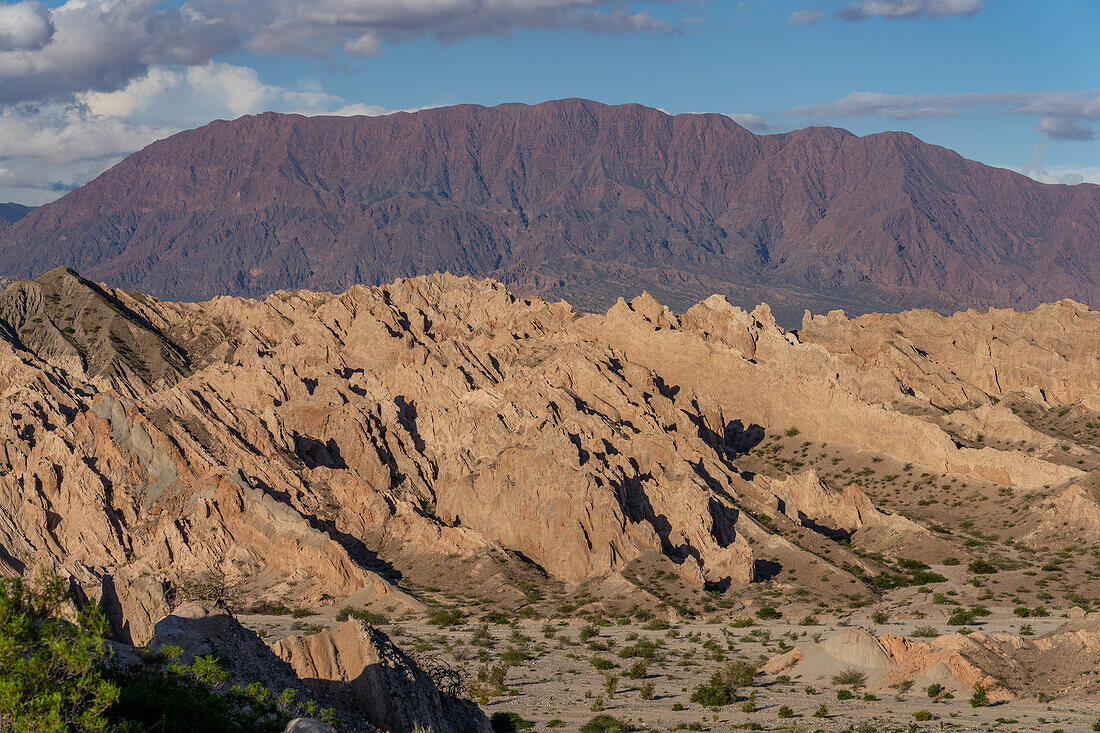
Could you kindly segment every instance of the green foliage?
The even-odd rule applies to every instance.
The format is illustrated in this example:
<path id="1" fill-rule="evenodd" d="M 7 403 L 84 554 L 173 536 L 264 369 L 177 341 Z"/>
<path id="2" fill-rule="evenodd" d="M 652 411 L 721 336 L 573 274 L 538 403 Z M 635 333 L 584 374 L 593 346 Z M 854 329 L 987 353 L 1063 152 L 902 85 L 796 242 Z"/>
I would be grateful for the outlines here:
<path id="1" fill-rule="evenodd" d="M 180 733 L 203 730 L 233 733 L 278 733 L 292 717 L 304 716 L 335 723 L 334 713 L 311 702 L 299 702 L 293 689 L 276 696 L 257 683 L 245 688 L 230 685 L 228 675 L 214 656 L 197 656 L 189 665 L 178 662 L 182 650 L 166 645 L 130 667 L 109 664 L 105 639 L 108 627 L 101 611 L 91 603 L 84 606 L 73 623 L 59 619 L 71 600 L 63 580 L 54 574 L 34 583 L 18 579 L 0 580 L 0 729 L 21 733 Z"/>
<path id="2" fill-rule="evenodd" d="M 921 710 L 914 713 L 914 720 L 922 722 L 926 721 L 930 721 L 934 719 L 934 715 L 929 711 L 925 710 Z"/>
<path id="3" fill-rule="evenodd" d="M 976 559 L 967 564 L 967 569 L 970 573 L 981 574 L 992 574 L 998 572 L 998 567 L 989 562 L 981 559 Z"/>
<path id="4" fill-rule="evenodd" d="M 756 666 L 743 662 L 735 662 L 726 665 L 714 673 L 707 683 L 699 685 L 692 695 L 691 701 L 707 707 L 719 707 L 731 704 L 736 701 L 739 687 L 751 685 L 756 675 Z"/>
<path id="5" fill-rule="evenodd" d="M 780 618 L 783 615 L 779 611 L 772 606 L 764 606 L 756 611 L 755 615 L 761 620 L 776 619 Z"/>
<path id="6" fill-rule="evenodd" d="M 490 722 L 492 730 L 496 733 L 516 733 L 519 731 L 530 729 L 534 727 L 533 723 L 524 719 L 519 715 L 513 712 L 495 712 L 492 716 Z"/>
<path id="7" fill-rule="evenodd" d="M 777 714 L 779 718 L 790 718 L 794 716 L 794 712 L 789 706 L 783 705 L 778 709 Z"/>
<path id="8" fill-rule="evenodd" d="M 427 623 L 442 627 L 449 627 L 459 625 L 465 623 L 466 618 L 466 614 L 456 609 L 447 608 L 434 611 L 429 617 Z"/>
<path id="9" fill-rule="evenodd" d="M 79 613 L 75 624 L 59 619 L 69 598 L 64 582 L 59 576 L 45 576 L 33 584 L 17 579 L 0 579 L 0 729 L 21 733 L 61 733 L 65 731 L 106 731 L 110 729 L 104 713 L 118 699 L 119 689 L 103 677 L 98 665 L 105 653 L 106 620 L 97 608 L 89 604 Z"/>
<path id="10" fill-rule="evenodd" d="M 621 658 L 628 658 L 635 657 L 643 659 L 653 659 L 658 645 L 654 642 L 646 639 L 641 639 L 631 645 L 623 647 L 618 654 Z"/>
<path id="11" fill-rule="evenodd" d="M 972 707 L 984 707 L 990 705 L 990 700 L 986 688 L 979 684 L 980 685 L 975 685 L 973 694 L 970 699 L 970 703 Z"/>
<path id="12" fill-rule="evenodd" d="M 854 688 L 858 689 L 866 684 L 866 674 L 863 672 L 853 667 L 849 667 L 831 676 L 831 681 L 836 685 L 850 686 Z"/>
<path id="13" fill-rule="evenodd" d="M 845 700 L 851 700 L 854 696 L 850 690 L 842 689 L 837 691 L 837 699 L 842 701 Z"/>
<path id="14" fill-rule="evenodd" d="M 375 626 L 386 622 L 386 618 L 381 614 L 362 609 L 346 606 L 339 611 L 336 617 L 337 621 L 343 623 L 351 618 L 355 618 Z"/>
<path id="15" fill-rule="evenodd" d="M 580 733 L 625 733 L 635 729 L 631 725 L 626 722 L 607 714 L 601 714 L 594 717 L 586 723 L 580 729 Z"/>
<path id="16" fill-rule="evenodd" d="M 939 683 L 933 683 L 926 688 L 926 692 L 928 697 L 934 699 L 938 697 L 943 691 L 943 686 Z"/>

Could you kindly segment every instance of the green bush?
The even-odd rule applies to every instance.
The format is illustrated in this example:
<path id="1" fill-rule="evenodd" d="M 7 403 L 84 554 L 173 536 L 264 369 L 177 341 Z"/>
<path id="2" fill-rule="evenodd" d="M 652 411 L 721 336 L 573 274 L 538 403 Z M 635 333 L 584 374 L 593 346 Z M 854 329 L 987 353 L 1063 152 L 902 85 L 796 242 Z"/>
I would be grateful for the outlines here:
<path id="1" fill-rule="evenodd" d="M 58 619 L 69 598 L 63 579 L 47 575 L 34 584 L 18 579 L 0 579 L 0 728 L 18 732 L 61 733 L 65 731 L 108 731 L 109 727 L 105 712 L 118 700 L 119 688 L 104 677 L 99 667 L 105 653 L 106 621 L 98 609 L 89 604 L 80 613 L 75 624 Z"/>
<path id="2" fill-rule="evenodd" d="M 231 686 L 216 657 L 199 655 L 190 665 L 179 663 L 180 649 L 166 646 L 130 667 L 110 666 L 105 643 L 107 625 L 101 610 L 89 603 L 81 609 L 73 623 L 58 619 L 73 600 L 60 577 L 50 574 L 33 583 L 19 579 L 0 579 L 0 729 L 17 733 L 154 733 L 181 733 L 200 730 L 248 733 L 278 733 L 292 717 L 305 716 L 335 722 L 334 712 L 318 708 L 315 702 L 299 703 L 293 689 L 276 696 L 261 685 Z"/>
<path id="3" fill-rule="evenodd" d="M 706 707 L 719 707 L 731 704 L 737 700 L 737 688 L 730 683 L 720 672 L 714 672 L 709 682 L 699 685 L 693 693 L 690 700 Z"/>
<path id="4" fill-rule="evenodd" d="M 624 733 L 634 730 L 633 726 L 625 722 L 610 715 L 605 714 L 601 714 L 594 717 L 586 723 L 580 729 L 580 733 Z"/>
<path id="5" fill-rule="evenodd" d="M 794 716 L 794 712 L 789 706 L 783 705 L 778 709 L 777 714 L 779 718 L 790 718 Z"/>
<path id="6" fill-rule="evenodd" d="M 849 690 L 845 689 L 837 690 L 837 699 L 842 701 L 846 700 L 850 700 L 854 697 L 853 693 Z"/>
<path id="7" fill-rule="evenodd" d="M 535 724 L 524 719 L 519 715 L 513 712 L 494 712 L 490 720 L 491 728 L 496 733 L 515 733 L 533 728 Z"/>
<path id="8" fill-rule="evenodd" d="M 465 623 L 466 619 L 466 614 L 456 609 L 451 609 L 440 609 L 433 612 L 429 617 L 427 621 L 428 624 L 444 627 L 449 627 L 459 625 Z"/>
<path id="9" fill-rule="evenodd" d="M 975 559 L 968 564 L 967 567 L 968 572 L 978 574 L 993 574 L 998 572 L 998 567 L 989 562 L 981 559 Z"/>
<path id="10" fill-rule="evenodd" d="M 970 703 L 972 707 L 981 707 L 988 706 L 990 702 L 986 688 L 979 684 L 974 687 L 974 692 L 970 699 Z"/>
<path id="11" fill-rule="evenodd" d="M 760 620 L 777 619 L 783 615 L 779 611 L 772 606 L 764 606 L 757 610 L 755 614 Z"/>
<path id="12" fill-rule="evenodd" d="M 866 674 L 863 672 L 853 667 L 849 667 L 831 676 L 832 683 L 836 685 L 850 686 L 856 689 L 860 688 L 866 684 Z"/>
<path id="13" fill-rule="evenodd" d="M 929 711 L 925 710 L 921 710 L 914 713 L 914 720 L 923 722 L 926 721 L 930 721 L 934 719 L 934 715 Z"/>

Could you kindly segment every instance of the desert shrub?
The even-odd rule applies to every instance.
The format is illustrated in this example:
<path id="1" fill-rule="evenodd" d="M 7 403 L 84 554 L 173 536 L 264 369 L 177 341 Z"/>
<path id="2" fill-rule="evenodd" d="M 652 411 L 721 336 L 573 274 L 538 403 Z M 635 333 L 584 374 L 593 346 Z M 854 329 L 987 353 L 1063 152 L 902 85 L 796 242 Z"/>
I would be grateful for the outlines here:
<path id="1" fill-rule="evenodd" d="M 926 692 L 928 697 L 933 699 L 938 697 L 943 691 L 943 686 L 939 683 L 933 683 L 926 688 Z"/>
<path id="2" fill-rule="evenodd" d="M 466 619 L 466 614 L 457 609 L 446 608 L 434 611 L 429 617 L 427 621 L 428 624 L 444 627 L 449 627 L 459 625 L 465 623 Z"/>
<path id="3" fill-rule="evenodd" d="M 737 700 L 737 688 L 731 684 L 720 672 L 715 672 L 707 683 L 699 685 L 693 693 L 690 700 L 706 707 L 719 707 L 731 704 Z"/>
<path id="4" fill-rule="evenodd" d="M 888 613 L 882 610 L 876 610 L 871 616 L 872 621 L 877 624 L 886 624 L 890 617 Z"/>
<path id="5" fill-rule="evenodd" d="M 914 713 L 914 720 L 923 722 L 926 721 L 930 721 L 934 719 L 934 715 L 929 711 L 925 710 L 921 710 Z"/>
<path id="6" fill-rule="evenodd" d="M 845 700 L 850 700 L 854 698 L 853 693 L 849 690 L 845 689 L 837 690 L 837 699 L 842 701 Z"/>
<path id="7" fill-rule="evenodd" d="M 651 682 L 646 682 L 639 687 L 639 697 L 644 700 L 652 700 L 654 697 L 654 684 Z"/>
<path id="8" fill-rule="evenodd" d="M 917 627 L 913 632 L 912 636 L 917 637 L 930 638 L 938 636 L 938 632 L 935 627 L 928 625 L 923 625 Z"/>
<path id="9" fill-rule="evenodd" d="M 631 679 L 643 679 L 647 676 L 648 670 L 646 663 L 641 661 L 633 663 L 626 674 Z"/>
<path id="10" fill-rule="evenodd" d="M 858 689 L 866 684 L 866 674 L 863 672 L 853 667 L 849 667 L 831 676 L 831 680 L 833 684 L 838 685 L 850 686 Z"/>
<path id="11" fill-rule="evenodd" d="M 353 618 L 363 621 L 372 625 L 378 625 L 386 622 L 386 618 L 382 614 L 369 611 L 365 609 L 357 609 L 349 606 L 341 609 L 337 615 L 336 620 L 341 623 Z"/>
<path id="12" fill-rule="evenodd" d="M 794 712 L 789 706 L 783 705 L 778 709 L 777 714 L 779 718 L 790 718 L 794 716 Z"/>
<path id="13" fill-rule="evenodd" d="M 70 598 L 63 580 L 57 576 L 44 575 L 34 583 L 17 579 L 0 579 L 0 729 L 50 733 L 66 731 L 107 731 L 108 722 L 104 712 L 118 700 L 119 688 L 104 677 L 99 665 L 104 656 L 107 625 L 102 613 L 89 603 L 73 623 L 58 619 Z"/>
<path id="14" fill-rule="evenodd" d="M 635 729 L 631 725 L 626 722 L 607 714 L 596 715 L 580 728 L 580 733 L 625 733 Z"/>
<path id="15" fill-rule="evenodd" d="M 812 715 L 812 717 L 819 718 L 825 718 L 828 714 L 828 710 L 825 704 L 821 704 L 815 711 Z"/>
<path id="16" fill-rule="evenodd" d="M 591 665 L 598 671 L 604 671 L 609 670 L 615 666 L 613 662 L 607 659 L 599 657 L 593 657 L 590 661 Z"/>
<path id="17" fill-rule="evenodd" d="M 653 659 L 658 645 L 654 642 L 646 639 L 641 639 L 630 645 L 624 647 L 618 652 L 619 658 L 630 658 L 635 657 L 645 659 Z"/>
<path id="18" fill-rule="evenodd" d="M 756 611 L 755 615 L 761 620 L 776 619 L 780 618 L 783 615 L 779 611 L 772 606 L 764 606 Z"/>
<path id="19" fill-rule="evenodd" d="M 992 574 L 998 572 L 998 567 L 989 562 L 981 559 L 975 559 L 968 564 L 967 567 L 968 572 L 978 574 Z"/>
<path id="20" fill-rule="evenodd" d="M 513 712 L 494 712 L 490 720 L 491 727 L 494 733 L 515 733 L 519 731 L 530 729 L 534 727 L 533 723 L 524 719 L 519 715 Z"/>
<path id="21" fill-rule="evenodd" d="M 970 699 L 970 703 L 972 707 L 981 707 L 988 706 L 990 702 L 986 688 L 980 684 L 974 686 L 974 691 Z"/>

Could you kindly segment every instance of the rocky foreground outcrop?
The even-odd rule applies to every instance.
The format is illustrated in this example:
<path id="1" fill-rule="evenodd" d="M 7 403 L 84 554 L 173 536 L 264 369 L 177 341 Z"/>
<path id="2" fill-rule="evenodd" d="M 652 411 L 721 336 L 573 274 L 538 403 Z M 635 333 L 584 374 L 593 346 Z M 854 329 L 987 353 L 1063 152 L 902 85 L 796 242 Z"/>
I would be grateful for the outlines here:
<path id="1" fill-rule="evenodd" d="M 441 690 L 435 681 L 381 631 L 360 621 L 350 621 L 336 629 L 316 634 L 283 639 L 271 647 L 224 610 L 187 602 L 156 622 L 153 639 L 145 651 L 155 652 L 165 646 L 178 650 L 178 660 L 189 665 L 199 655 L 213 655 L 235 684 L 246 686 L 257 682 L 276 695 L 287 689 L 337 711 L 348 731 L 387 731 L 391 733 L 410 733 L 415 730 L 431 730 L 437 733 L 477 733 L 489 730 L 488 721 L 476 706 L 455 696 L 456 690 Z M 113 645 L 116 663 L 135 663 L 139 651 L 121 644 Z M 306 722 L 294 723 L 288 730 L 310 729 Z"/>
<path id="2" fill-rule="evenodd" d="M 149 640 L 156 619 L 182 599 L 223 596 L 311 605 L 356 601 L 398 613 L 423 607 L 393 580 L 444 573 L 470 586 L 522 566 L 567 584 L 620 572 L 637 560 L 658 558 L 695 586 L 751 583 L 765 569 L 788 568 L 792 584 L 808 561 L 841 575 L 847 572 L 753 519 L 761 513 L 805 526 L 856 529 L 878 524 L 899 536 L 921 534 L 919 525 L 878 510 L 857 490 L 741 471 L 737 458 L 754 439 L 795 429 L 808 438 L 1013 490 L 1059 492 L 1083 475 L 1080 469 L 1019 450 L 963 446 L 936 421 L 945 412 L 932 393 L 992 403 L 1006 377 L 949 380 L 941 368 L 933 391 L 907 367 L 859 361 L 832 341 L 784 332 L 764 305 L 748 313 L 715 296 L 677 316 L 648 295 L 614 305 L 605 315 L 578 314 L 568 304 L 516 299 L 497 283 L 436 275 L 342 293 L 279 292 L 260 301 L 224 297 L 203 303 L 170 303 L 96 285 L 63 268 L 0 293 L 0 570 L 20 574 L 34 560 L 62 568 L 106 605 L 123 637 L 139 645 Z M 1069 335 L 1042 342 L 1068 374 L 1087 373 L 1096 360 Z M 1011 385 L 1064 399 L 1086 398 L 1092 376 L 1072 388 L 1033 384 L 1019 368 Z M 1056 322 L 1058 330 L 1092 335 L 1100 316 L 1078 306 Z M 984 359 L 1000 375 L 1011 353 L 995 349 Z M 1034 314 L 1022 314 L 1027 334 L 1041 331 Z"/>
<path id="3" fill-rule="evenodd" d="M 356 717 L 364 717 L 375 726 L 388 731 L 408 731 L 417 726 L 441 733 L 486 730 L 485 719 L 474 704 L 448 695 L 439 689 L 426 672 L 379 630 L 361 621 L 349 620 L 337 628 L 302 637 L 292 637 L 278 641 L 273 647 L 274 652 L 289 665 L 313 694 L 343 712 Z"/>

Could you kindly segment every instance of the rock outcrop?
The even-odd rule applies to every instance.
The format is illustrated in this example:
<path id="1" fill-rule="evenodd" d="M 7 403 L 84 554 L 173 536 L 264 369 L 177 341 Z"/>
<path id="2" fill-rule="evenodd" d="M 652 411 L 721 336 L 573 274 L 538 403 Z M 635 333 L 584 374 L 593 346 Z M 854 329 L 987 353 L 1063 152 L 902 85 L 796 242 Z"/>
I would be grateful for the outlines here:
<path id="1" fill-rule="evenodd" d="M 866 495 L 851 486 L 838 491 L 810 477 L 757 476 L 737 468 L 738 457 L 753 440 L 797 428 L 806 437 L 943 473 L 956 473 L 1012 489 L 1058 492 L 1083 475 L 1081 470 L 1013 450 L 961 447 L 933 418 L 942 413 L 905 383 L 909 373 L 856 364 L 777 326 L 766 305 L 748 313 L 714 297 L 677 316 L 648 295 L 617 303 L 604 315 L 578 314 L 568 304 L 516 299 L 498 283 L 436 275 L 342 293 L 279 292 L 261 301 L 222 297 L 205 303 L 172 303 L 98 286 L 63 268 L 32 282 L 15 283 L 0 296 L 0 570 L 16 574 L 35 561 L 56 565 L 105 603 L 121 638 L 142 644 L 165 606 L 205 589 L 210 597 L 331 605 L 347 598 L 395 613 L 424 607 L 391 581 L 402 572 L 454 575 L 459 567 L 497 578 L 508 567 L 531 566 L 567 584 L 620 572 L 641 558 L 660 557 L 695 586 L 741 584 L 760 578 L 760 568 L 836 567 L 758 523 L 744 507 L 762 502 L 806 527 L 811 522 L 862 533 L 879 526 L 903 537 L 923 532 L 909 520 L 874 509 Z M 1091 333 L 1092 315 L 1082 312 L 1059 327 Z M 1069 336 L 1049 343 L 1078 360 Z"/>
<path id="2" fill-rule="evenodd" d="M 308 636 L 284 639 L 274 643 L 274 652 L 289 664 L 314 695 L 343 712 L 368 721 L 382 730 L 404 733 L 425 729 L 441 733 L 461 733 L 490 730 L 486 720 L 474 704 L 446 695 L 414 661 L 397 647 L 380 631 L 360 621 L 351 620 L 336 628 Z"/>

